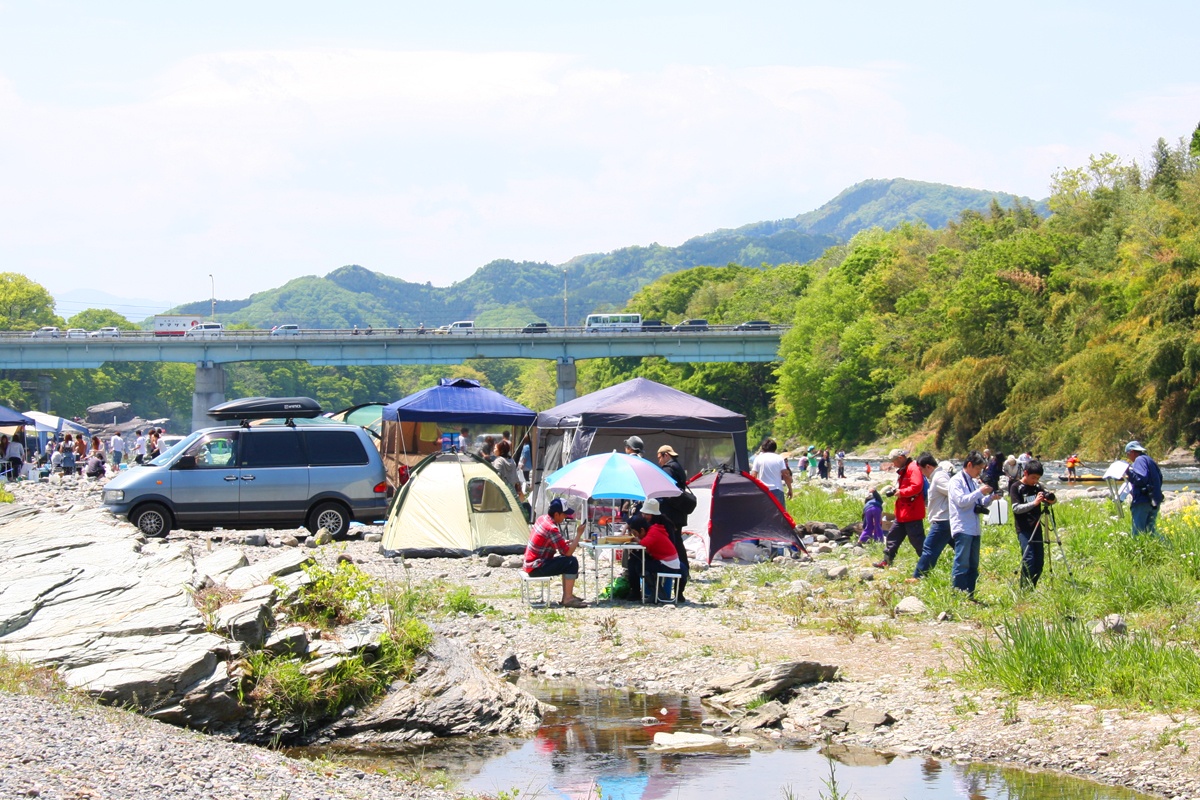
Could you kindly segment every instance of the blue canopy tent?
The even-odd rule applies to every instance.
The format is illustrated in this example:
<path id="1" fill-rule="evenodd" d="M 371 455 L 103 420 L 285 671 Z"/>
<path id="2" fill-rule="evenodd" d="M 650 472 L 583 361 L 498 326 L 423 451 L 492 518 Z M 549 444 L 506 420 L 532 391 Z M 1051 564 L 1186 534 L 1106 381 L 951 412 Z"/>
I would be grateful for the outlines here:
<path id="1" fill-rule="evenodd" d="M 0 405 L 0 426 L 10 427 L 13 426 L 30 425 L 31 426 L 35 424 L 34 420 L 6 406 Z"/>
<path id="2" fill-rule="evenodd" d="M 429 454 L 458 445 L 458 428 L 472 426 L 488 428 L 526 428 L 532 425 L 537 416 L 535 412 L 474 380 L 442 378 L 437 385 L 420 391 L 384 407 L 381 451 L 388 466 L 390 478 L 396 479 L 399 463 L 413 465 Z M 514 432 L 514 450 L 520 440 Z"/>

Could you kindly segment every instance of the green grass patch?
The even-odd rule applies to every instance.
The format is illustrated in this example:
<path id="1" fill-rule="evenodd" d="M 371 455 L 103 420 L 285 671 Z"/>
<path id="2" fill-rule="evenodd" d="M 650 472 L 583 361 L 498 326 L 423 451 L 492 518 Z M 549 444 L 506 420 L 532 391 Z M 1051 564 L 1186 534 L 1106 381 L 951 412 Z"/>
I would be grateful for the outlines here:
<path id="1" fill-rule="evenodd" d="M 0 690 L 7 693 L 62 698 L 71 694 L 71 690 L 57 671 L 52 668 L 32 665 L 27 662 L 0 653 Z"/>
<path id="2" fill-rule="evenodd" d="M 1016 618 L 999 630 L 997 637 L 967 637 L 962 644 L 969 664 L 964 676 L 989 684 L 997 685 L 1014 694 L 1037 694 L 1160 709 L 1200 708 L 1200 655 L 1189 647 L 1164 642 L 1142 633 L 1125 636 L 1095 636 L 1081 623 L 1046 624 L 1032 619 Z"/>
<path id="3" fill-rule="evenodd" d="M 788 510 L 798 524 L 811 521 L 833 522 L 842 527 L 861 520 L 863 511 L 863 498 L 852 496 L 840 487 L 831 493 L 815 486 L 807 486 L 797 483 L 793 496 L 786 504 Z"/>
<path id="4" fill-rule="evenodd" d="M 469 587 L 458 586 L 449 590 L 445 597 L 445 608 L 448 613 L 464 613 L 473 615 L 492 610 L 490 606 L 474 596 Z"/>
<path id="5" fill-rule="evenodd" d="M 308 563 L 304 568 L 312 583 L 301 589 L 298 600 L 290 610 L 292 618 L 299 622 L 324 627 L 342 625 L 362 619 L 378 598 L 378 583 L 351 561 L 338 560 L 332 568 L 316 562 Z"/>

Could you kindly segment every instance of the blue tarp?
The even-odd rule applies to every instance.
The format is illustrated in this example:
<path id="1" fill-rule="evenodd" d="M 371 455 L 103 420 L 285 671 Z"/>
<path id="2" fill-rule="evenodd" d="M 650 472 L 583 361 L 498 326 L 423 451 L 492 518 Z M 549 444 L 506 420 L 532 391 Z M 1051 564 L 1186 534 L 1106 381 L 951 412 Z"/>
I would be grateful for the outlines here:
<path id="1" fill-rule="evenodd" d="M 521 404 L 507 398 L 499 393 L 484 387 L 477 381 L 468 379 L 443 379 L 438 385 L 418 392 L 384 407 L 383 416 L 384 421 L 406 421 L 513 425 L 532 426 L 537 414 Z"/>
<path id="2" fill-rule="evenodd" d="M 0 425 L 10 426 L 15 425 L 34 425 L 34 420 L 10 408 L 0 405 Z"/>

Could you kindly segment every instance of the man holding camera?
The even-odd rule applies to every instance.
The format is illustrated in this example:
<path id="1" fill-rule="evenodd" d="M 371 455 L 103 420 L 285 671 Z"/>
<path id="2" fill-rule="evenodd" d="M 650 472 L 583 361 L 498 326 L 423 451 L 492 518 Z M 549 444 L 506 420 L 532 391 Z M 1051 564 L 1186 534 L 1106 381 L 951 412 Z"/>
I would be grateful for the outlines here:
<path id="1" fill-rule="evenodd" d="M 1162 484 L 1163 480 L 1161 470 L 1138 441 L 1131 441 L 1125 446 L 1126 458 L 1131 463 L 1126 476 L 1132 490 L 1130 501 L 1130 511 L 1132 522 L 1132 535 L 1137 536 L 1143 533 L 1157 534 L 1156 527 L 1156 518 L 1163 499 Z"/>
<path id="2" fill-rule="evenodd" d="M 954 560 L 952 570 L 952 587 L 966 592 L 973 601 L 979 572 L 981 526 L 979 515 L 987 512 L 987 507 L 996 496 L 992 487 L 979 481 L 985 462 L 984 456 L 977 451 L 971 451 L 965 459 L 962 471 L 951 479 L 948 492 L 951 534 L 954 548 Z"/>
<path id="3" fill-rule="evenodd" d="M 1043 571 L 1044 565 L 1045 541 L 1043 526 L 1043 516 L 1057 500 L 1054 493 L 1048 491 L 1039 483 L 1045 471 L 1040 461 L 1033 459 L 1025 464 L 1022 477 L 1009 486 L 1010 501 L 1018 539 L 1021 547 L 1021 566 L 1020 579 L 1022 587 L 1035 588 Z"/>

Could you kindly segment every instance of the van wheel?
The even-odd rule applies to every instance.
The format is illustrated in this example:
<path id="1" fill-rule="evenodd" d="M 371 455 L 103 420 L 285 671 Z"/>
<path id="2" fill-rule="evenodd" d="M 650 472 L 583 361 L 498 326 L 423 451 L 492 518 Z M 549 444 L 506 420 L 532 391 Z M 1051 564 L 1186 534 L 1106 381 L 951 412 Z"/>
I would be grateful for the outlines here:
<path id="1" fill-rule="evenodd" d="M 315 507 L 311 512 L 306 526 L 310 532 L 314 534 L 322 528 L 327 529 L 334 538 L 347 535 L 350 521 L 348 514 L 344 507 L 334 502 L 325 502 Z"/>
<path id="2" fill-rule="evenodd" d="M 144 535 L 152 537 L 165 537 L 172 528 L 172 519 L 169 511 L 162 505 L 155 503 L 149 503 L 139 508 L 130 520 Z"/>

